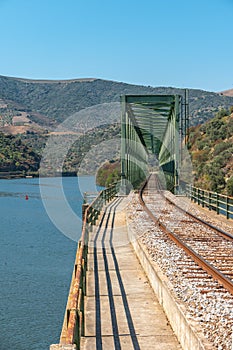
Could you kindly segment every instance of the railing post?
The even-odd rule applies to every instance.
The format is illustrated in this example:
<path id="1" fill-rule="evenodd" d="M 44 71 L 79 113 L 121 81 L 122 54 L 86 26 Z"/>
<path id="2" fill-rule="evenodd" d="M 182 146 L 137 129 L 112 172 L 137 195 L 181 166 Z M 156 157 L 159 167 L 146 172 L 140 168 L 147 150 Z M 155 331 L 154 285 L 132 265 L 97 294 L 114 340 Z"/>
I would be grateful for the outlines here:
<path id="1" fill-rule="evenodd" d="M 90 207 L 89 208 L 88 214 L 89 214 L 87 218 L 87 223 L 89 228 L 89 232 L 92 232 L 93 231 L 92 224 L 93 213 L 93 209 L 94 208 Z"/>
<path id="2" fill-rule="evenodd" d="M 226 197 L 226 216 L 228 220 L 230 216 L 229 209 L 229 199 L 230 198 Z"/>
<path id="3" fill-rule="evenodd" d="M 219 214 L 219 195 L 220 194 L 216 193 L 216 206 L 217 214 Z"/>
<path id="4" fill-rule="evenodd" d="M 87 208 L 89 205 L 88 204 L 84 202 L 82 205 L 82 223 L 84 220 L 85 212 Z"/>
<path id="5" fill-rule="evenodd" d="M 87 202 L 87 192 L 84 192 L 83 197 L 83 203 L 86 204 Z"/>
<path id="6" fill-rule="evenodd" d="M 114 196 L 114 185 L 111 185 L 111 200 Z"/>
<path id="7" fill-rule="evenodd" d="M 193 187 L 192 190 L 192 198 L 195 204 L 197 201 L 197 193 L 195 192 L 197 192 L 195 187 Z"/>
<path id="8" fill-rule="evenodd" d="M 104 203 L 106 206 L 107 200 L 107 195 L 105 189 L 103 192 Z"/>
<path id="9" fill-rule="evenodd" d="M 197 192 L 197 193 L 198 199 L 197 197 L 198 201 L 198 205 L 200 205 L 200 189 L 198 187 Z"/>

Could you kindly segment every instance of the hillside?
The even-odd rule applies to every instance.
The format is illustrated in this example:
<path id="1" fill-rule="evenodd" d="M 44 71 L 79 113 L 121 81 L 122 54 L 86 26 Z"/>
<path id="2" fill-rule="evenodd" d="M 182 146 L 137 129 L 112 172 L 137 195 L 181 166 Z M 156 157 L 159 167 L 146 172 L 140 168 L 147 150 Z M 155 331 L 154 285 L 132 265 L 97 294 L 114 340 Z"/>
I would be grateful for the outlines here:
<path id="1" fill-rule="evenodd" d="M 70 116 L 86 108 L 101 104 L 113 102 L 119 102 L 120 95 L 127 94 L 184 94 L 184 90 L 170 87 L 157 87 L 133 85 L 120 82 L 109 81 L 98 79 L 77 79 L 61 81 L 54 81 L 32 80 L 0 76 L 0 114 L 3 127 L 12 123 L 12 117 L 23 112 L 26 113 L 31 123 L 40 127 L 50 130 Z M 233 97 L 225 96 L 221 94 L 199 90 L 190 89 L 189 93 L 191 125 L 196 125 L 205 121 L 212 117 L 220 108 L 229 108 L 233 103 Z M 110 123 L 120 118 L 118 109 L 117 113 L 113 112 L 106 121 Z"/>
<path id="2" fill-rule="evenodd" d="M 16 137 L 11 135 L 5 135 L 1 133 L 0 134 L 0 176 L 5 174 L 12 173 L 16 173 L 24 175 L 34 174 L 38 171 L 40 158 L 38 154 L 34 150 L 34 149 L 23 142 L 20 137 Z"/>
<path id="3" fill-rule="evenodd" d="M 120 160 L 118 159 L 113 159 L 109 161 L 104 163 L 98 170 L 96 178 L 96 183 L 100 186 L 108 187 L 110 185 L 120 180 L 120 168 L 121 170 Z"/>
<path id="4" fill-rule="evenodd" d="M 77 79 L 62 81 L 48 81 L 32 80 L 0 76 L 0 129 L 5 135 L 1 134 L 0 155 L 0 172 L 22 172 L 22 174 L 38 173 L 41 157 L 47 141 L 52 137 L 56 146 L 50 160 L 44 166 L 44 175 L 54 175 L 56 171 L 53 165 L 60 161 L 60 152 L 63 146 L 73 138 L 74 142 L 70 148 L 62 166 L 62 171 L 69 175 L 78 172 L 82 174 L 95 173 L 100 165 L 119 156 L 119 147 L 120 95 L 127 94 L 184 94 L 184 90 L 170 87 L 161 87 L 141 86 L 98 79 Z M 192 125 L 190 136 L 190 147 L 193 154 L 195 181 L 198 186 L 228 193 L 232 174 L 232 166 L 230 162 L 229 149 L 232 153 L 232 134 L 231 124 L 232 116 L 222 117 L 223 109 L 227 110 L 233 106 L 233 97 L 218 93 L 189 89 L 190 125 Z M 214 130 L 219 125 L 222 133 L 220 138 L 214 139 L 219 134 L 209 130 Z M 57 128 L 58 124 L 65 121 L 61 127 Z M 226 133 L 227 128 L 231 131 L 230 135 Z M 195 126 L 207 122 L 202 126 Z M 227 160 L 227 164 L 223 159 Z"/>
<path id="5" fill-rule="evenodd" d="M 205 189 L 224 193 L 233 196 L 233 108 L 231 108 L 231 114 L 224 110 L 218 112 L 214 118 L 200 126 L 192 127 L 190 131 L 189 147 L 191 152 L 194 174 L 195 186 Z"/>
<path id="6" fill-rule="evenodd" d="M 106 127 L 102 126 L 90 131 L 83 135 L 73 134 L 66 134 L 40 135 L 33 133 L 22 135 L 5 135 L 0 132 L 0 177 L 5 177 L 24 176 L 29 175 L 38 176 L 40 171 L 40 176 L 55 176 L 63 174 L 65 176 L 72 175 L 95 174 L 100 166 L 109 159 L 115 158 L 119 156 L 120 138 L 120 132 L 118 124 L 114 124 Z M 49 144 L 48 149 L 44 147 Z M 67 148 L 67 153 L 63 153 Z"/>

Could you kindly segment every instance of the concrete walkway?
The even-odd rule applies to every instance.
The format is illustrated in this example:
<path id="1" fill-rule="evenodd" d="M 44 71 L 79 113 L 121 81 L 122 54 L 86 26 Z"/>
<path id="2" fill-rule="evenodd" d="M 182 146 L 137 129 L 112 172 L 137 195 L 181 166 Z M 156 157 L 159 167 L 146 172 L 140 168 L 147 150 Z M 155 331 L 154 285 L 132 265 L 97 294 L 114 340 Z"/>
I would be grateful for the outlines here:
<path id="1" fill-rule="evenodd" d="M 88 258 L 87 285 L 87 294 L 85 298 L 85 336 L 81 340 L 81 350 L 110 350 L 114 349 L 131 350 L 180 350 L 181 348 L 170 326 L 168 321 L 149 284 L 146 276 L 138 260 L 128 239 L 124 209 L 127 199 L 118 198 L 111 203 L 106 209 L 102 216 L 98 226 L 91 235 L 90 240 Z"/>

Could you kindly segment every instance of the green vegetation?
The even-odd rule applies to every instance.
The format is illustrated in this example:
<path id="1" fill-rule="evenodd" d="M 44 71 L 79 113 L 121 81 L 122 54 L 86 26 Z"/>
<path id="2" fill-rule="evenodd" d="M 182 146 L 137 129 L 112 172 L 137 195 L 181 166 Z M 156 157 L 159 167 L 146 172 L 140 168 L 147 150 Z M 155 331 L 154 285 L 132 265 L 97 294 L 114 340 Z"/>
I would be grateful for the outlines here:
<path id="1" fill-rule="evenodd" d="M 64 121 L 66 118 L 83 109 L 100 104 L 120 101 L 120 96 L 126 94 L 177 94 L 184 95 L 184 90 L 170 87 L 157 87 L 133 85 L 120 82 L 109 81 L 98 79 L 62 81 L 37 81 L 0 76 L 0 97 L 2 104 L 7 103 L 7 107 L 5 107 L 5 112 L 9 112 L 15 115 L 15 112 L 23 111 L 30 115 L 30 120 L 37 123 L 41 126 L 47 128 L 53 128 L 55 124 Z M 196 125 L 212 118 L 213 114 L 219 111 L 220 108 L 228 108 L 233 105 L 233 97 L 225 96 L 216 93 L 199 90 L 189 89 L 189 95 L 190 107 L 191 125 Z M 117 118 L 119 122 L 119 115 L 109 115 L 107 122 L 111 122 Z"/>
<path id="2" fill-rule="evenodd" d="M 101 186 L 107 187 L 112 184 L 120 180 L 120 161 L 118 160 L 111 160 L 105 163 L 99 168 L 96 179 L 97 184 Z"/>
<path id="3" fill-rule="evenodd" d="M 0 134 L 0 166 L 1 172 L 20 172 L 25 175 L 32 173 L 36 173 L 38 170 L 40 158 L 36 152 L 29 146 L 24 143 L 19 136 L 17 137 L 9 135 L 7 136 L 1 133 Z"/>
<path id="4" fill-rule="evenodd" d="M 233 177 L 232 175 L 228 181 L 227 180 L 226 191 L 229 196 L 233 196 Z"/>
<path id="5" fill-rule="evenodd" d="M 233 195 L 233 118 L 232 109 L 231 107 L 229 111 L 224 109 L 219 111 L 214 118 L 204 124 L 190 129 L 189 147 L 191 152 L 194 171 L 194 176 L 195 186 L 212 191 L 224 193 L 228 195 Z"/>
<path id="6" fill-rule="evenodd" d="M 0 133 L 0 173 L 13 172 L 20 172 L 24 175 L 34 174 L 37 177 L 39 168 L 42 176 L 48 176 L 57 175 L 60 171 L 64 174 L 76 175 L 77 173 L 82 174 L 95 174 L 103 162 L 109 158 L 109 147 L 104 148 L 103 142 L 110 142 L 113 146 L 110 156 L 119 157 L 119 148 L 116 147 L 116 142 L 120 145 L 120 131 L 118 123 L 110 126 L 103 126 L 91 130 L 87 133 L 83 135 L 48 135 L 29 134 L 13 136 Z M 52 146 L 47 146 L 46 153 L 48 156 L 43 158 L 42 167 L 40 168 L 40 164 L 46 146 L 52 141 Z M 66 153 L 67 144 L 72 146 L 68 148 Z"/>

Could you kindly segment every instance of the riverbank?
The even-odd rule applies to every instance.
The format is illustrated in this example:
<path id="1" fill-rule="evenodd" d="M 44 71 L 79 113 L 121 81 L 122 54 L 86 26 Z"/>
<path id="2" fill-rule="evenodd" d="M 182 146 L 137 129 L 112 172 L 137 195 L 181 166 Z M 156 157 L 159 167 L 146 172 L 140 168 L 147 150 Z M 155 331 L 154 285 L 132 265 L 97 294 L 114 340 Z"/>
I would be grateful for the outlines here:
<path id="1" fill-rule="evenodd" d="M 39 174 L 39 172 L 31 172 L 27 173 L 23 172 L 1 172 L 0 170 L 0 179 L 12 179 L 29 178 L 48 177 L 78 177 L 77 172 L 57 172 L 49 173 Z"/>

